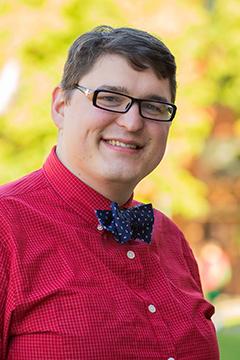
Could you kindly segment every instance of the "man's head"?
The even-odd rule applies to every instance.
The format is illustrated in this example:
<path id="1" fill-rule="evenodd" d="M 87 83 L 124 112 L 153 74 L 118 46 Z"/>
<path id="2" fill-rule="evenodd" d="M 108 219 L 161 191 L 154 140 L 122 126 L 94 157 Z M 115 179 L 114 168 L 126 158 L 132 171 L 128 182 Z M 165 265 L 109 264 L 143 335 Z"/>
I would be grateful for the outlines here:
<path id="1" fill-rule="evenodd" d="M 58 157 L 67 168 L 84 182 L 106 197 L 121 204 L 128 200 L 136 185 L 160 163 L 165 151 L 170 124 L 175 114 L 176 109 L 174 103 L 176 87 L 174 58 L 164 44 L 147 33 L 138 30 L 121 28 L 115 30 L 108 27 L 102 27 L 79 37 L 72 46 L 66 63 L 62 83 L 53 91 L 52 116 L 59 130 L 57 150 Z"/>
<path id="2" fill-rule="evenodd" d="M 63 77 L 61 82 L 61 86 L 64 91 L 66 101 L 70 100 L 71 94 L 75 84 L 87 73 L 91 70 L 98 59 L 102 56 L 109 54 L 115 54 L 124 57 L 135 70 L 142 71 L 148 68 L 152 69 L 158 78 L 169 79 L 171 95 L 171 102 L 175 103 L 176 91 L 176 66 L 174 57 L 166 46 L 160 40 L 146 32 L 131 28 L 113 28 L 109 26 L 100 26 L 78 37 L 71 46 L 64 69 Z"/>

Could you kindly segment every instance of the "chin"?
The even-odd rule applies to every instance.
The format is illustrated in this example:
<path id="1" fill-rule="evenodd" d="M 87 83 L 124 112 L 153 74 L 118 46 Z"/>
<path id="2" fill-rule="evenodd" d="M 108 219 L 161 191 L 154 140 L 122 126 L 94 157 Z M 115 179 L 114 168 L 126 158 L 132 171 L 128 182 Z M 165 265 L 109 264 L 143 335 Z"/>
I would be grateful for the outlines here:
<path id="1" fill-rule="evenodd" d="M 136 177 L 138 180 L 138 177 L 134 176 L 130 176 L 129 172 L 125 173 L 121 172 L 117 171 L 119 172 L 106 172 L 103 174 L 102 175 L 106 180 L 115 182 L 124 183 L 130 184 L 135 183 L 137 182 Z"/>

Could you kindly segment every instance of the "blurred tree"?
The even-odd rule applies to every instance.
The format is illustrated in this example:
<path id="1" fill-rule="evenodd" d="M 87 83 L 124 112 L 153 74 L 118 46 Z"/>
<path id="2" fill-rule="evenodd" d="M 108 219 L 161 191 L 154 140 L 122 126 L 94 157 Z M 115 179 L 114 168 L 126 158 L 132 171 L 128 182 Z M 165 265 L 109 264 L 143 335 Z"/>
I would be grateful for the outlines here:
<path id="1" fill-rule="evenodd" d="M 12 93 L 8 108 L 4 109 L 0 110 L 0 179 L 1 183 L 14 179 L 40 166 L 52 145 L 56 142 L 56 131 L 50 119 L 50 100 L 52 89 L 60 80 L 63 65 L 69 45 L 79 34 L 98 24 L 99 22 L 116 24 L 122 22 L 124 16 L 118 9 L 117 5 L 111 0 L 92 1 L 40 0 L 9 0 L 0 4 L 0 16 L 1 20 L 0 37 L 1 52 L 0 61 L 0 72 L 13 58 L 21 70 L 20 81 L 15 83 L 15 89 Z M 5 92 L 6 84 L 0 81 L 0 94 Z M 0 109 L 1 109 L 1 96 L 0 98 Z"/>
<path id="2" fill-rule="evenodd" d="M 0 62 L 0 72 L 13 58 L 20 68 L 20 80 L 16 80 L 15 89 L 12 93 L 10 104 L 0 115 L 0 182 L 2 183 L 20 176 L 40 166 L 52 145 L 56 142 L 56 131 L 50 119 L 50 96 L 52 88 L 59 82 L 67 50 L 71 42 L 81 33 L 97 25 L 105 23 L 115 26 L 135 26 L 160 35 L 177 56 L 179 86 L 177 102 L 179 110 L 171 130 L 171 138 L 168 148 L 168 159 L 146 180 L 141 183 L 136 191 L 137 197 L 145 201 L 151 201 L 159 208 L 171 215 L 181 215 L 187 218 L 205 218 L 210 210 L 207 187 L 204 178 L 196 178 L 192 164 L 202 155 L 216 119 L 216 109 L 227 108 L 234 114 L 234 125 L 239 115 L 240 79 L 239 58 L 239 3 L 233 0 L 227 2 L 223 0 L 209 1 L 172 0 L 167 2 L 156 0 L 140 0 L 137 5 L 129 0 L 48 0 L 11 0 L 0 3 L 0 15 L 1 19 L 0 38 L 1 51 Z M 233 125 L 234 130 L 240 127 Z"/>

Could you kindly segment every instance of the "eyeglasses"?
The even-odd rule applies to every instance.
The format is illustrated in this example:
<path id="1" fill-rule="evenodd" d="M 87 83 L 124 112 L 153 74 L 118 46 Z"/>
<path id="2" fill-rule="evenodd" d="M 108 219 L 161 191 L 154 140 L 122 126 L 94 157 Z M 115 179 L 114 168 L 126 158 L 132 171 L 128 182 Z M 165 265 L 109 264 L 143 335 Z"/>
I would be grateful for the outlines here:
<path id="1" fill-rule="evenodd" d="M 109 90 L 100 89 L 92 90 L 83 86 L 76 84 L 74 87 L 86 95 L 89 100 L 92 100 L 93 105 L 98 108 L 103 109 L 107 111 L 118 113 L 125 113 L 131 108 L 134 103 L 137 103 L 139 107 L 139 112 L 142 117 L 148 119 L 163 122 L 168 122 L 172 121 L 176 113 L 177 107 L 173 104 L 163 101 L 158 101 L 134 98 L 124 94 Z"/>

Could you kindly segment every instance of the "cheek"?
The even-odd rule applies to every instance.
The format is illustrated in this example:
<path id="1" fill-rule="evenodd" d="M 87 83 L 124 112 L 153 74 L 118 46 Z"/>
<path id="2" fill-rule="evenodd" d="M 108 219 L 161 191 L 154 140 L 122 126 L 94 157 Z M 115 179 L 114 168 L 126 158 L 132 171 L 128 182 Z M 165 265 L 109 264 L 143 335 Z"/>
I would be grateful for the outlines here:
<path id="1" fill-rule="evenodd" d="M 104 130 L 106 127 L 115 122 L 116 119 L 119 114 L 111 112 L 101 109 L 94 107 L 90 115 L 89 113 L 89 118 L 91 118 L 92 124 L 95 124 L 91 127 L 97 130 Z"/>
<path id="2" fill-rule="evenodd" d="M 82 111 L 79 110 L 71 114 L 67 114 L 66 121 L 66 126 L 69 132 L 76 133 L 81 133 L 84 137 L 84 135 L 102 131 L 110 124 L 115 120 L 116 115 L 112 113 L 95 107 L 91 107 L 90 109 L 82 109 Z"/>
<path id="3" fill-rule="evenodd" d="M 168 136 L 169 132 L 169 125 L 167 124 L 155 124 L 160 127 L 158 127 L 151 130 L 154 130 L 151 132 L 152 136 L 152 140 L 154 144 L 154 149 L 155 147 L 156 154 L 162 154 L 165 150 Z"/>
<path id="4" fill-rule="evenodd" d="M 161 129 L 161 131 L 158 130 L 160 129 L 155 130 L 155 132 L 152 137 L 153 147 L 152 145 L 150 157 L 151 159 L 149 163 L 154 168 L 159 164 L 163 157 L 166 149 L 167 140 L 169 131 L 169 128 L 165 128 L 167 129 Z"/>
<path id="5" fill-rule="evenodd" d="M 68 123 L 67 126 L 65 126 L 63 133 L 64 139 L 67 144 L 72 147 L 73 146 L 82 141 L 78 141 L 82 138 L 83 134 L 81 133 L 81 129 L 79 126 L 79 124 L 71 121 L 71 123 Z"/>

